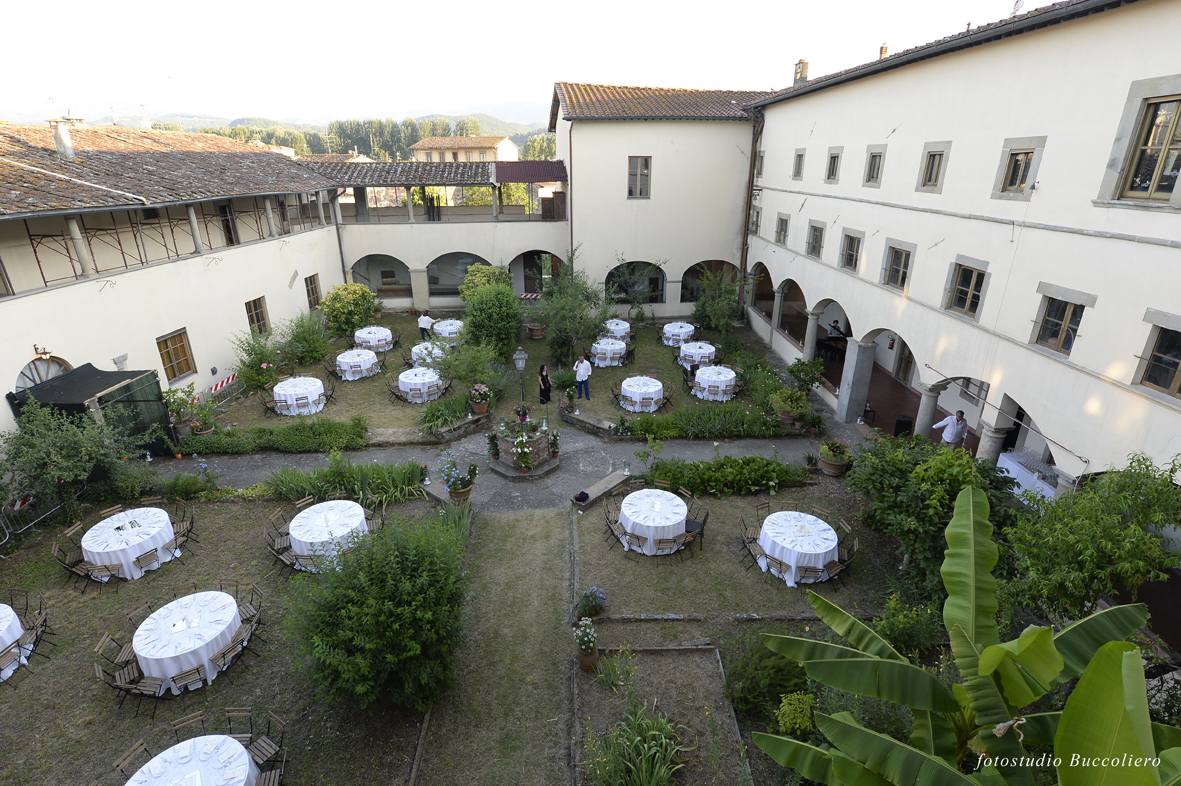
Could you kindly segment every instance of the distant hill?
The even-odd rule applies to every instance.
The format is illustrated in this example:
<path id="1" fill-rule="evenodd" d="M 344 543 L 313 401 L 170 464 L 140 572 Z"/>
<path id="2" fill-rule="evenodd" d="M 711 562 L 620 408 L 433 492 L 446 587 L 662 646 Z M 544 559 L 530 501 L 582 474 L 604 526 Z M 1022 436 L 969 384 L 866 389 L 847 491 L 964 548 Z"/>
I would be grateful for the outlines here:
<path id="1" fill-rule="evenodd" d="M 194 130 L 205 127 L 221 127 L 226 125 L 230 122 L 228 118 L 207 115 L 179 113 L 181 114 L 148 115 L 145 122 L 144 116 L 136 114 L 125 114 L 119 113 L 114 118 L 120 126 L 136 128 L 145 127 L 150 127 L 151 123 L 176 123 L 186 130 Z M 88 125 L 97 126 L 112 125 L 112 117 L 108 114 L 85 119 Z"/>
<path id="2" fill-rule="evenodd" d="M 479 121 L 482 135 L 501 136 L 510 136 L 533 133 L 535 129 L 525 124 L 505 121 L 486 113 L 476 113 L 469 115 L 452 115 L 434 114 L 416 118 L 417 121 L 442 118 L 449 121 L 454 125 L 455 120 L 472 117 Z"/>
<path id="3" fill-rule="evenodd" d="M 290 123 L 258 117 L 245 117 L 235 119 L 224 124 L 232 128 L 242 126 L 250 128 L 279 128 L 294 131 L 313 131 L 326 134 L 326 127 L 313 124 Z"/>

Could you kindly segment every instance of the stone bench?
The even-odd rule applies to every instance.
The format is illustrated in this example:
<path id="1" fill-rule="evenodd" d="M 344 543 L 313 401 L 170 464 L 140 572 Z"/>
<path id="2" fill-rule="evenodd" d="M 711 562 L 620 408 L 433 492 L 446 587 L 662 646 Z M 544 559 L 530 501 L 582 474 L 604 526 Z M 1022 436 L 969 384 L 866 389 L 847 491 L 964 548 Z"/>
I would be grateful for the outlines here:
<path id="1" fill-rule="evenodd" d="M 629 477 L 622 470 L 618 470 L 588 488 L 583 489 L 588 495 L 588 499 L 583 502 L 578 502 L 572 498 L 571 502 L 580 510 L 584 510 L 602 497 L 608 494 L 627 481 Z"/>

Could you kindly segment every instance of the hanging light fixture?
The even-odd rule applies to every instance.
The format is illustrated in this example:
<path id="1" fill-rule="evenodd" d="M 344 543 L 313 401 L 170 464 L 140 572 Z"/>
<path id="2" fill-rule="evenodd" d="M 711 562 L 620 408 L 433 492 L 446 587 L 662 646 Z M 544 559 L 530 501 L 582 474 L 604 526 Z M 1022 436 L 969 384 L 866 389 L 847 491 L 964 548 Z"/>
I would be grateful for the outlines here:
<path id="1" fill-rule="evenodd" d="M 52 351 L 47 349 L 41 348 L 34 343 L 34 351 L 36 356 L 41 359 L 46 360 L 50 359 L 52 356 Z"/>

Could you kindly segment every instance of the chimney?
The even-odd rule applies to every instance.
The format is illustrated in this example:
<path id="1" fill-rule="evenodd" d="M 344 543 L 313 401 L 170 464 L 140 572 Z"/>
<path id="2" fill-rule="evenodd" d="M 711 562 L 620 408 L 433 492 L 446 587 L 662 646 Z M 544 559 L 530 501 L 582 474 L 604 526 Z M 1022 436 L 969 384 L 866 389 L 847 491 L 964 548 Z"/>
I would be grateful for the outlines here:
<path id="1" fill-rule="evenodd" d="M 879 49 L 879 60 L 886 59 L 888 50 L 886 44 L 882 44 Z"/>
<path id="2" fill-rule="evenodd" d="M 54 140 L 59 157 L 71 161 L 75 161 L 76 157 L 69 131 L 70 122 L 65 119 L 53 119 L 48 121 L 53 130 Z"/>
<path id="3" fill-rule="evenodd" d="M 793 86 L 796 86 L 808 80 L 808 64 L 806 60 L 800 59 L 795 66 L 794 73 Z"/>

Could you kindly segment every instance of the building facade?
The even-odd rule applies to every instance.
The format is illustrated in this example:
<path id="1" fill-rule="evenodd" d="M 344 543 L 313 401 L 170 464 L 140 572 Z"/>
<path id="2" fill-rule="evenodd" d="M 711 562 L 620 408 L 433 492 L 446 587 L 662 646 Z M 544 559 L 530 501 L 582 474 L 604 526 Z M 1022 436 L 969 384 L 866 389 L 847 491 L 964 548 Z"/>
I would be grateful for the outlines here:
<path id="1" fill-rule="evenodd" d="M 430 163 L 471 163 L 505 161 L 518 161 L 520 152 L 518 146 L 505 136 L 454 136 L 450 137 L 429 137 L 421 140 L 410 147 L 414 161 Z"/>

